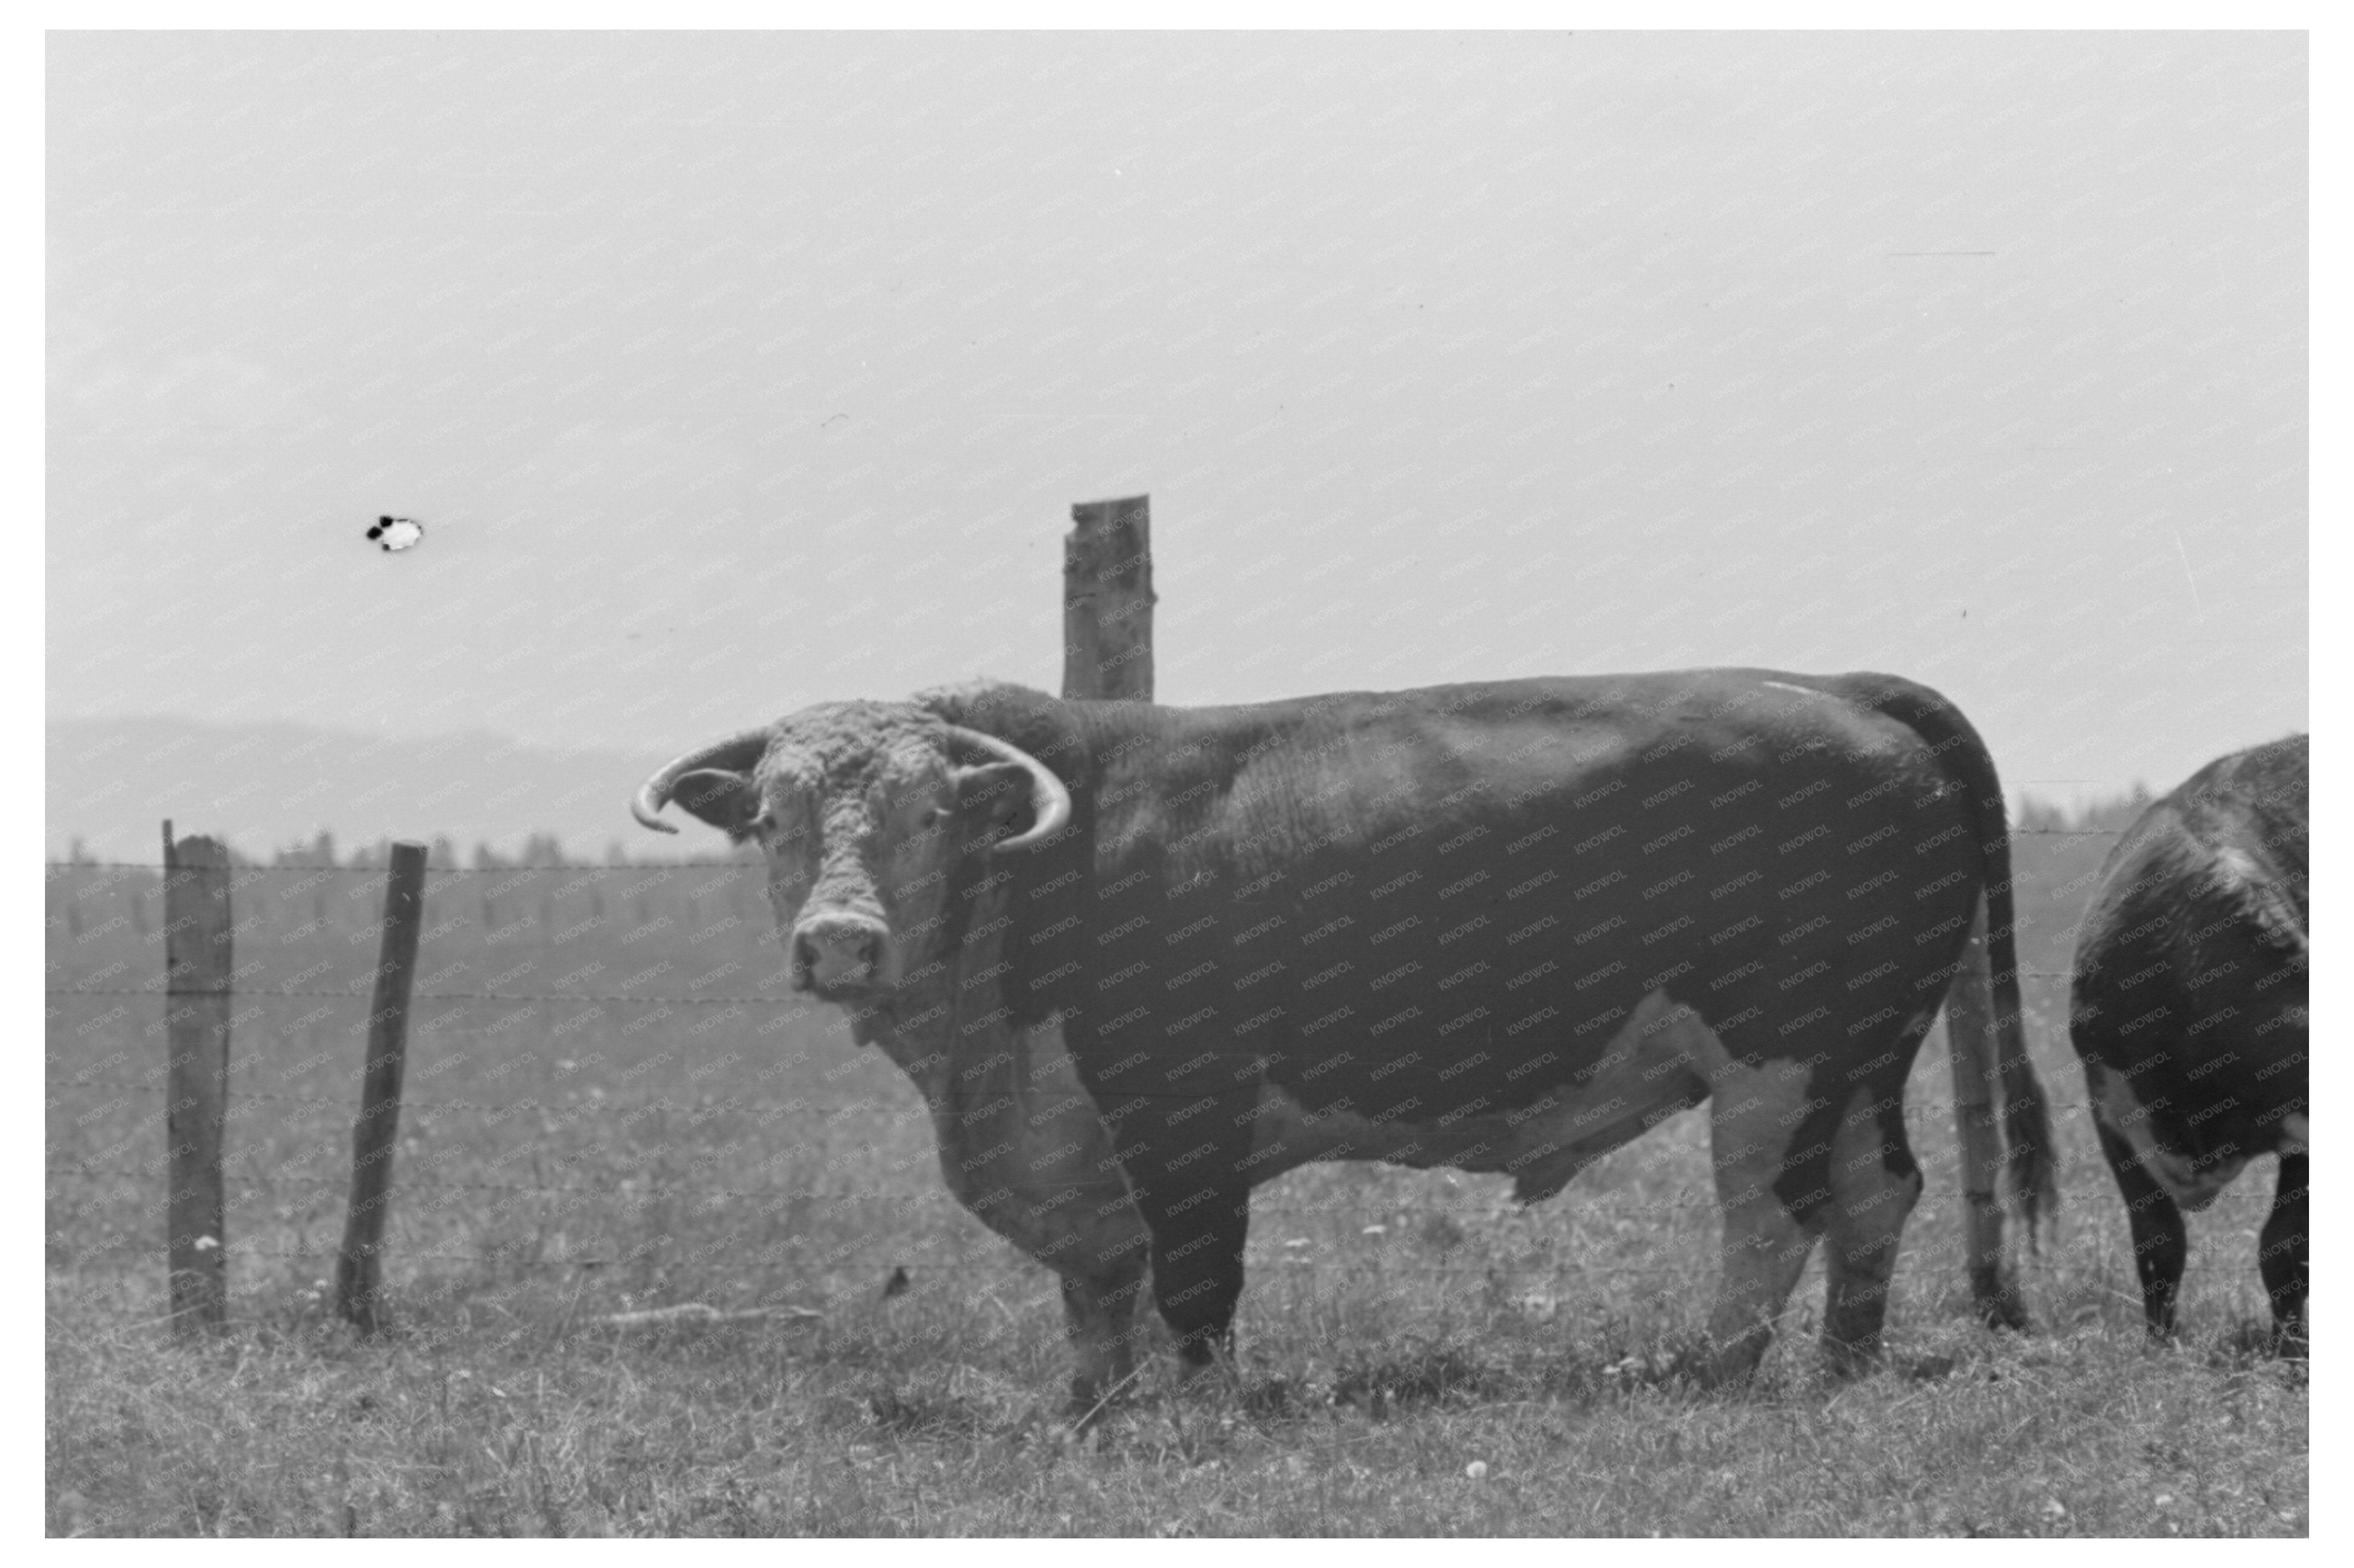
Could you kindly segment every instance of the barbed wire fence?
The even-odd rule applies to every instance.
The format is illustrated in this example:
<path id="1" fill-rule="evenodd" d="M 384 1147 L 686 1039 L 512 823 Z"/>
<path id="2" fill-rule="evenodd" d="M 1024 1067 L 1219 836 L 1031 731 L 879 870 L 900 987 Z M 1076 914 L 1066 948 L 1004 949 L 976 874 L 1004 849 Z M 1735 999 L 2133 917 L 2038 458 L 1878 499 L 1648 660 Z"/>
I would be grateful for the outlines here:
<path id="1" fill-rule="evenodd" d="M 485 963 L 522 950 L 498 945 L 528 930 L 539 937 L 538 957 L 553 956 L 563 944 L 595 935 L 628 946 L 635 938 L 666 930 L 689 943 L 739 931 L 774 954 L 763 896 L 746 897 L 746 884 L 761 874 L 761 862 L 745 858 L 607 864 L 441 865 L 427 867 L 425 889 L 442 905 L 471 896 L 478 906 L 429 919 L 424 936 L 451 937 L 478 914 L 468 955 Z M 501 989 L 536 969 L 536 959 L 511 964 L 487 988 L 417 990 L 406 999 L 413 1009 L 448 1010 L 414 1025 L 418 1039 L 432 1042 L 501 1040 L 540 1007 L 575 1006 L 591 1010 L 568 1020 L 576 1032 L 608 1017 L 605 1009 L 646 1009 L 630 1027 L 642 1030 L 679 1010 L 735 1009 L 727 1023 L 753 1010 L 767 1010 L 771 1022 L 810 1018 L 817 1009 L 789 993 L 781 967 L 726 991 L 693 988 L 739 980 L 746 966 L 740 954 L 669 991 L 585 988 L 608 971 L 601 958 L 580 965 L 549 989 Z M 729 1202 L 790 1208 L 804 1224 L 862 1204 L 867 1218 L 907 1218 L 941 1205 L 939 1185 L 923 1170 L 904 1184 L 864 1191 L 832 1186 L 728 1185 L 705 1179 L 667 1183 L 624 1178 L 620 1186 L 592 1181 L 452 1180 L 440 1172 L 454 1160 L 446 1157 L 416 1173 L 394 1175 L 402 1203 L 429 1215 L 487 1200 L 490 1219 L 505 1217 L 500 1205 L 529 1201 L 545 1205 L 621 1204 L 642 1212 L 656 1203 L 685 1204 L 707 1213 Z M 859 1113 L 889 1121 L 929 1121 L 930 1112 L 908 1091 L 819 1100 L 805 1095 L 769 1096 L 652 1093 L 628 1099 L 585 1077 L 564 1097 L 413 1095 L 398 1101 L 412 1128 L 431 1131 L 454 1118 L 475 1118 L 499 1127 L 526 1117 L 538 1117 L 548 1134 L 607 1126 L 632 1116 L 745 1117 L 766 1129 L 787 1117 L 823 1128 Z M 379 864 L 283 862 L 227 865 L 227 885 L 231 892 L 277 888 L 256 913 L 229 925 L 231 932 L 276 937 L 279 959 L 310 954 L 295 944 L 340 934 L 351 950 L 385 929 L 383 919 L 353 919 L 362 896 L 382 887 L 387 868 Z M 125 932 L 145 948 L 163 944 L 169 920 L 147 916 L 149 896 L 163 893 L 174 868 L 147 863 L 77 859 L 48 863 L 48 883 L 67 895 L 48 917 L 52 935 L 75 944 L 107 946 L 109 937 Z M 259 1195 L 258 1203 L 284 1220 L 295 1206 L 283 1199 L 288 1190 L 307 1184 L 314 1199 L 351 1174 L 351 1162 L 323 1167 L 316 1162 L 345 1145 L 341 1136 L 310 1141 L 300 1152 L 310 1163 L 286 1160 L 265 1171 L 215 1149 L 216 1185 Z M 427 1245 L 400 1255 L 405 1266 L 591 1272 L 620 1269 L 631 1262 L 620 1246 L 590 1245 L 548 1257 L 544 1235 L 535 1245 L 504 1244 L 488 1249 Z M 334 967 L 319 961 L 273 987 L 257 972 L 275 966 L 256 960 L 235 971 L 224 990 L 236 1010 L 231 1021 L 270 1027 L 261 1010 L 284 1005 L 364 1001 L 379 974 L 375 969 L 336 989 L 309 983 Z M 249 1105 L 297 1107 L 296 1115 L 362 1110 L 358 1095 L 293 1094 L 280 1088 L 244 1087 L 241 1080 L 274 1065 L 281 1084 L 299 1071 L 345 1066 L 322 1054 L 292 1066 L 259 1060 L 249 1050 L 237 1059 L 228 1125 Z M 172 1000 L 170 967 L 136 985 L 104 983 L 128 975 L 128 955 L 109 964 L 48 965 L 53 978 L 65 967 L 86 968 L 80 982 L 45 986 L 49 1020 L 59 1022 L 62 1005 L 103 1001 L 126 1008 L 133 999 Z M 122 1205 L 121 1192 L 75 1202 L 51 1186 L 51 1250 L 78 1263 L 106 1256 L 170 1263 L 175 1239 L 186 1246 L 194 1237 L 140 1240 L 126 1236 L 93 1246 L 72 1243 L 55 1224 Z M 151 1184 L 170 1167 L 169 1158 L 122 1163 L 133 1141 L 152 1136 L 160 1109 L 142 1117 L 131 1134 L 93 1157 L 46 1162 L 50 1182 Z M 68 1064 L 52 1049 L 49 1107 L 60 1108 L 59 1090 L 122 1097 L 162 1095 L 170 1089 L 168 1064 L 124 1075 L 128 1054 L 118 1048 L 99 1065 L 58 1074 Z M 970 1269 L 975 1249 L 967 1245 L 955 1257 L 925 1256 L 924 1239 L 892 1232 L 887 1224 L 854 1245 L 813 1250 L 834 1269 L 865 1253 L 936 1271 Z M 1254 1207 L 1265 1218 L 1372 1220 L 1358 1234 L 1374 1236 L 1406 1222 L 1395 1201 Z M 1396 1256 L 1330 1262 L 1288 1251 L 1276 1260 L 1292 1270 L 1360 1275 L 1370 1266 L 1393 1274 L 1462 1277 L 1469 1265 L 1421 1265 Z M 1507 1270 L 1525 1285 L 1598 1275 L 1687 1276 L 1685 1265 L 1628 1266 L 1559 1259 L 1557 1247 L 1546 1248 L 1556 1255 L 1551 1266 Z M 345 1258 L 348 1249 L 239 1244 L 237 1256 L 293 1265 Z M 2115 837 L 2122 830 L 2017 828 L 2014 835 L 2089 840 Z M 1649 1206 L 1662 1213 L 1712 1211 L 1712 1195 L 1688 1192 Z M 111 920 L 92 920 L 84 906 L 94 893 L 125 898 Z M 452 1021 L 481 1005 L 510 1010 L 497 1022 L 477 1025 Z M 919 1136 L 915 1152 L 896 1165 L 900 1171 L 929 1163 L 929 1139 Z M 589 907 L 567 926 L 557 919 L 561 903 L 586 895 Z M 335 900 L 324 891 L 336 876 L 367 879 Z M 671 959 L 658 959 L 629 979 L 662 978 L 672 970 Z M 491 1071 L 502 1077 L 536 1054 L 528 1046 Z M 2021 969 L 2022 979 L 2065 983 L 2065 972 Z M 439 968 L 441 985 L 473 966 L 461 960 Z M 310 921 L 291 919 L 303 894 L 312 895 Z M 502 919 L 501 902 L 523 895 L 514 920 Z M 1423 1218 L 1443 1239 L 1444 1211 L 1433 1211 Z M 624 1085 L 649 1071 L 642 1065 L 620 1069 Z M 547 1065 L 567 1072 L 576 1068 L 572 1057 L 550 1057 Z M 676 901 L 676 878 L 702 876 Z M 314 1006 L 300 1028 L 326 1022 L 322 1010 Z M 670 1149 L 659 1145 L 641 1165 L 658 1165 Z M 627 879 L 608 908 L 604 895 L 616 879 Z M 727 1036 L 709 1030 L 715 1060 Z M 102 1115 L 85 1108 L 77 1125 L 90 1126 Z M 959 1229 L 967 1243 L 979 1239 L 977 1224 Z M 277 1023 L 276 1038 L 290 1039 L 296 1026 Z M 225 1265 L 228 1248 L 217 1243 L 220 1255 L 207 1262 Z M 87 1039 L 95 1020 L 84 1019 L 78 1029 Z M 1465 1209 L 1493 1207 L 1467 1196 Z M 684 1067 L 688 1086 L 697 1083 L 695 1067 Z M 542 1151 L 533 1150 L 534 1167 L 546 1163 Z"/>

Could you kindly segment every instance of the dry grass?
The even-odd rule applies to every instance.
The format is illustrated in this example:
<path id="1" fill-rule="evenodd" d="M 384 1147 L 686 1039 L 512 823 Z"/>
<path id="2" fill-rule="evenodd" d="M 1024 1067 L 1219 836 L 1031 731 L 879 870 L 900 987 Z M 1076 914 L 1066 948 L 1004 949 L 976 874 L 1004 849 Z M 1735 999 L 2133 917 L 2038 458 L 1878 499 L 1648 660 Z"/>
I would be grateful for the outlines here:
<path id="1" fill-rule="evenodd" d="M 217 1345 L 175 1351 L 148 1331 L 53 1326 L 49 1340 L 48 1522 L 53 1532 L 203 1534 L 2299 1534 L 2306 1529 L 2304 1375 L 2296 1364 L 2247 1358 L 2211 1340 L 2161 1352 L 2114 1321 L 2026 1340 L 1995 1340 L 1952 1319 L 1914 1327 L 1891 1372 L 1848 1384 L 1825 1383 L 1803 1356 L 1779 1355 L 1746 1397 L 1698 1396 L 1629 1370 L 1649 1340 L 1604 1332 L 1531 1332 L 1525 1322 L 1461 1314 L 1450 1338 L 1429 1338 L 1425 1325 L 1325 1340 L 1258 1296 L 1238 1380 L 1173 1392 L 1164 1359 L 1135 1402 L 1078 1443 L 1067 1440 L 1050 1403 L 1058 1354 L 1046 1302 L 1021 1300 L 1013 1319 L 937 1291 L 807 1330 L 769 1327 L 636 1334 L 489 1321 L 461 1308 L 416 1315 L 387 1343 L 364 1346 L 316 1319 L 243 1325 Z"/>
<path id="2" fill-rule="evenodd" d="M 1714 1235 L 1702 1118 L 1681 1117 L 1533 1211 L 1513 1210 L 1500 1181 L 1357 1166 L 1301 1171 L 1258 1193 L 1235 1372 L 1181 1391 L 1158 1348 L 1132 1400 L 1078 1442 L 1057 1418 L 1065 1366 L 1051 1277 L 983 1231 L 940 1191 L 928 1123 L 905 1081 L 812 1018 L 779 1031 L 762 1009 L 451 1006 L 418 1039 L 396 1189 L 394 1333 L 365 1344 L 324 1313 L 316 1289 L 337 1224 L 363 1001 L 263 1002 L 239 1028 L 231 1236 L 237 1321 L 218 1340 L 176 1348 L 159 1330 L 158 1179 L 152 999 L 94 1028 L 111 1001 L 58 998 L 50 1022 L 46 1518 L 57 1534 L 1672 1534 L 1889 1533 L 2302 1534 L 2308 1520 L 2306 1368 L 2252 1351 L 2265 1311 L 2253 1261 L 2269 1163 L 2195 1221 L 2182 1344 L 2157 1350 L 2142 1339 L 2121 1208 L 2093 1146 L 2051 983 L 2029 988 L 2038 1062 L 2062 1107 L 2063 1229 L 2029 1276 L 2037 1336 L 1993 1336 L 1970 1322 L 1961 1279 L 1943 1043 L 1925 1051 L 1907 1113 L 1930 1183 L 1899 1266 L 1888 1371 L 1849 1383 L 1827 1380 L 1812 1349 L 1820 1269 L 1811 1270 L 1754 1392 L 1702 1395 L 1653 1375 L 1702 1319 Z M 584 991 L 664 964 L 639 992 L 752 991 L 775 967 L 764 916 L 726 927 L 729 892 L 643 941 L 663 894 L 606 895 L 638 923 L 588 931 L 558 897 L 509 938 L 528 888 L 429 943 L 424 968 L 474 966 L 429 989 L 543 991 L 593 959 Z M 267 986 L 328 961 L 319 990 L 371 961 L 305 895 L 239 938 Z M 683 1302 L 812 1308 L 820 1317 L 654 1330 L 606 1327 L 609 1313 Z M 53 985 L 155 958 L 130 924 L 84 942 L 52 939 Z M 2043 909 L 2030 967 L 2064 964 L 2064 910 Z M 2078 871 L 2054 853 L 2027 870 L 2054 885 Z M 74 914 L 85 932 L 108 925 L 97 898 Z M 883 1281 L 904 1266 L 913 1287 L 884 1300 Z"/>

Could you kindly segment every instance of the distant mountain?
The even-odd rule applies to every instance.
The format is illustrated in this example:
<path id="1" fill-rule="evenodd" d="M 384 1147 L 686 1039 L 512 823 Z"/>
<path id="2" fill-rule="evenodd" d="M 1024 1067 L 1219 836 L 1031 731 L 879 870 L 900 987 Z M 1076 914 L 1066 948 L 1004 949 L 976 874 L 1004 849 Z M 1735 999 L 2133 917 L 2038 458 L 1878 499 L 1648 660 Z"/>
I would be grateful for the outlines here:
<path id="1" fill-rule="evenodd" d="M 223 834 L 235 850 L 258 858 L 330 832 L 341 852 L 387 837 L 429 842 L 446 836 L 465 863 L 479 842 L 512 856 L 533 833 L 556 836 L 568 859 L 603 859 L 609 842 L 620 842 L 631 859 L 723 857 L 725 841 L 689 823 L 678 837 L 661 837 L 637 826 L 627 804 L 638 783 L 669 758 L 660 752 L 541 749 L 478 732 L 420 739 L 383 738 L 290 724 L 217 725 L 166 718 L 51 719 L 47 724 L 45 842 L 49 857 L 62 857 L 77 837 L 92 858 L 153 862 L 160 857 L 160 822 L 169 817 L 176 832 Z"/>

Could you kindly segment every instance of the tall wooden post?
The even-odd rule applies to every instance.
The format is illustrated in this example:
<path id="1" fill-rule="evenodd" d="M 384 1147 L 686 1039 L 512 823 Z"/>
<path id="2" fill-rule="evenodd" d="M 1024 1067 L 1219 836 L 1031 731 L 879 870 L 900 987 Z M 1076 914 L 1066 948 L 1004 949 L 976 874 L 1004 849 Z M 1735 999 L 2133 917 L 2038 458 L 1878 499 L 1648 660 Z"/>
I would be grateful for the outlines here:
<path id="1" fill-rule="evenodd" d="M 1151 588 L 1148 495 L 1074 504 L 1072 514 L 1075 526 L 1065 541 L 1065 620 L 1066 657 L 1062 694 L 1067 698 L 1120 699 L 1150 702 L 1153 693 L 1151 613 L 1156 598 Z"/>
<path id="2" fill-rule="evenodd" d="M 336 1278 L 337 1302 L 340 1314 L 367 1333 L 382 1328 L 380 1263 L 405 1063 L 406 1028 L 420 929 L 426 848 L 414 842 L 397 842 L 391 846 L 379 959 L 370 1012 L 361 1110 L 355 1125 L 353 1180 Z"/>
<path id="3" fill-rule="evenodd" d="M 219 1327 L 226 1321 L 227 1261 L 222 1147 L 227 1108 L 233 961 L 228 857 L 225 842 L 199 835 L 175 842 L 168 819 L 163 824 L 164 860 L 165 1036 L 168 1057 L 166 1236 L 169 1308 L 175 1335 Z"/>

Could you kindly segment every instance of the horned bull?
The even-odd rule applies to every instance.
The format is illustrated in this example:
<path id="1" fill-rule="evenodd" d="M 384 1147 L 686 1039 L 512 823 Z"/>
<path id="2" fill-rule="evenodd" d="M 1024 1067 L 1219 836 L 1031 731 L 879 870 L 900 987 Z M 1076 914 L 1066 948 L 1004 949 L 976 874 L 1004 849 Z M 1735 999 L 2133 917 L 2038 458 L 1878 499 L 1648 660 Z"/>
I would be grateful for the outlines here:
<path id="1" fill-rule="evenodd" d="M 2274 1202 L 2260 1234 L 2259 1267 L 2280 1340 L 2304 1339 L 2307 1280 L 2308 1064 L 2307 1059 L 2308 738 L 2302 735 L 2217 759 L 2147 809 L 2112 848 L 2081 927 L 2072 981 L 2071 1038 L 2084 1064 L 2098 1139 L 2126 1205 L 2148 1328 L 2159 1337 L 2173 1334 L 2188 1241 L 2181 1212 L 2205 1210 L 2253 1158 L 2273 1153 L 2278 1161 Z"/>
<path id="2" fill-rule="evenodd" d="M 1709 1104 L 1723 1237 L 1702 1373 L 1738 1380 L 1753 1371 L 1815 1241 L 1829 1241 L 1825 1348 L 1842 1365 L 1876 1352 L 1899 1235 L 1922 1186 L 1904 1133 L 1901 1096 L 1914 1054 L 1951 990 L 1973 1295 L 1988 1321 L 2022 1324 L 1998 1189 L 2030 1224 L 2053 1202 L 2048 1121 L 2020 1033 L 2000 787 L 1977 733 L 1934 691 L 1884 675 L 1819 677 L 1739 670 L 1478 684 L 1200 710 L 1067 701 L 995 683 L 811 707 L 677 758 L 644 783 L 632 810 L 658 830 L 669 801 L 763 852 L 793 985 L 851 1009 L 858 1036 L 887 1050 L 927 1097 L 949 1186 L 978 1216 L 1060 1275 L 1083 1402 L 1128 1373 L 1130 1306 L 1144 1277 L 1189 1366 L 1230 1345 L 1252 1187 L 1312 1160 L 1366 1159 L 1508 1174 L 1531 1202 L 1681 1107 Z"/>

